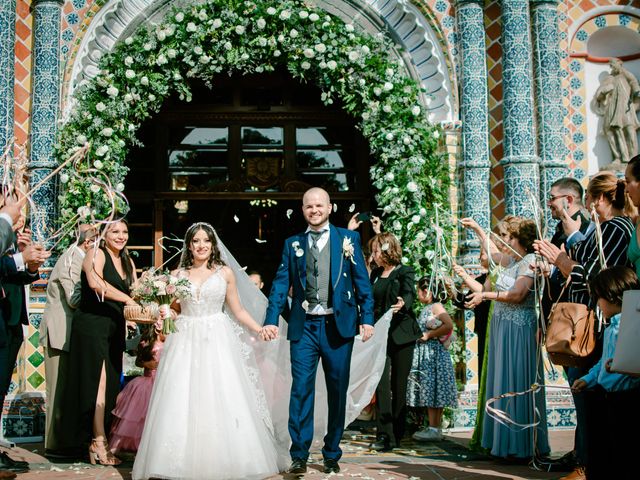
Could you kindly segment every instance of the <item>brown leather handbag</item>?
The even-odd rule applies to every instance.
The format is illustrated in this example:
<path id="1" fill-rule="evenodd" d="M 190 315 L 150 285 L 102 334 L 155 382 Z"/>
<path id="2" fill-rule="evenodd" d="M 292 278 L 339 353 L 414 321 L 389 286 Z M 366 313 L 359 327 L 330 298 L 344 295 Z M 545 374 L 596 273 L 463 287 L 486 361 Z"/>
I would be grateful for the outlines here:
<path id="1" fill-rule="evenodd" d="M 549 323 L 547 327 L 545 345 L 550 361 L 555 364 L 570 367 L 580 367 L 587 366 L 593 363 L 592 357 L 596 345 L 595 332 L 595 324 L 596 318 L 594 310 L 590 309 L 585 305 L 577 303 L 565 302 L 556 302 L 551 309 L 549 316 Z M 569 278 L 563 290 L 568 286 Z"/>

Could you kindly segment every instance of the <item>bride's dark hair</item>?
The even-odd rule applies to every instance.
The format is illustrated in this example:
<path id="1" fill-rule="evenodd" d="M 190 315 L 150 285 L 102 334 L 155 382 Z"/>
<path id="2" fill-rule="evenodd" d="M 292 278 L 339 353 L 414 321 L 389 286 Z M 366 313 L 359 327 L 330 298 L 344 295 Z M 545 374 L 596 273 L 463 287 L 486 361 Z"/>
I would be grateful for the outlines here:
<path id="1" fill-rule="evenodd" d="M 184 240 L 184 244 L 182 254 L 180 260 L 180 268 L 190 269 L 193 265 L 193 255 L 189 247 L 191 244 L 196 233 L 201 230 L 204 231 L 211 243 L 212 247 L 212 251 L 207 262 L 207 267 L 211 269 L 213 265 L 226 265 L 221 258 L 220 252 L 214 229 L 210 224 L 203 222 L 198 222 L 191 225 L 187 230 Z"/>

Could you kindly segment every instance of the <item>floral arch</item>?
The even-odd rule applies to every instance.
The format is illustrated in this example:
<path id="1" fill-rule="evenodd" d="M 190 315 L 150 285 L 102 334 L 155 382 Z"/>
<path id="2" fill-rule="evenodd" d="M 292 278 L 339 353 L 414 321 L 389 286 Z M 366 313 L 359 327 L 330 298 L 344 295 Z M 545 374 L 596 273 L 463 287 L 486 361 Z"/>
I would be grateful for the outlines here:
<path id="1" fill-rule="evenodd" d="M 377 200 L 384 213 L 386 227 L 402 240 L 413 264 L 430 255 L 425 240 L 434 240 L 440 235 L 433 221 L 440 206 L 448 204 L 449 167 L 439 149 L 440 130 L 428 122 L 420 101 L 421 89 L 388 54 L 390 45 L 384 38 L 376 38 L 325 12 L 311 7 L 301 0 L 289 0 L 281 2 L 209 0 L 205 3 L 175 9 L 159 24 L 140 29 L 101 59 L 98 76 L 75 91 L 73 111 L 61 131 L 56 156 L 61 163 L 88 142 L 87 161 L 75 170 L 64 171 L 60 176 L 63 192 L 60 209 L 62 223 L 69 221 L 76 213 L 86 214 L 89 204 L 97 216 L 105 216 L 110 207 L 104 192 L 84 173 L 83 169 L 97 169 L 109 178 L 116 189 L 123 190 L 128 169 L 124 163 L 129 147 L 137 143 L 135 133 L 139 125 L 159 109 L 170 94 L 190 102 L 189 78 L 200 79 L 215 89 L 208 79 L 219 72 L 262 73 L 284 66 L 294 78 L 315 83 L 322 92 L 322 99 L 327 105 L 339 98 L 344 109 L 351 114 L 368 142 L 375 161 L 370 171 L 372 183 L 378 189 Z"/>

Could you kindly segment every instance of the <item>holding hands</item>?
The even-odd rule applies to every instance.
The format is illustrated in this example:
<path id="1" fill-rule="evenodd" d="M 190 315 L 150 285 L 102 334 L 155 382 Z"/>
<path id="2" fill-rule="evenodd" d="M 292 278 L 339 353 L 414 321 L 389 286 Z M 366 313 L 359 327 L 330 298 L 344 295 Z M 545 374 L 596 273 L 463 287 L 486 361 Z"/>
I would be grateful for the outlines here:
<path id="1" fill-rule="evenodd" d="M 264 341 L 269 341 L 274 340 L 278 338 L 278 334 L 279 328 L 273 325 L 267 325 L 262 327 L 258 333 L 259 337 Z"/>

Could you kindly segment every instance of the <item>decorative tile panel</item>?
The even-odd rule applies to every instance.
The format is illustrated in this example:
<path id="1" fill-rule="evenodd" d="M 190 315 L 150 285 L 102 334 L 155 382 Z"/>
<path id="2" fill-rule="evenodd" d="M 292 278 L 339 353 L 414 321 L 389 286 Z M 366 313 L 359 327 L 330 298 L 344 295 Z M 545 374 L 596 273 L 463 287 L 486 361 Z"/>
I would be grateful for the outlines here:
<path id="1" fill-rule="evenodd" d="M 562 93 L 560 71 L 559 36 L 558 25 L 558 0 L 531 0 L 531 14 L 533 27 L 536 105 L 538 146 L 541 162 L 540 204 L 544 209 L 545 216 L 544 221 L 548 232 L 553 232 L 555 223 L 546 204 L 546 197 L 551 185 L 556 180 L 569 174 L 564 159 L 568 151 L 565 145 L 563 118 Z"/>

